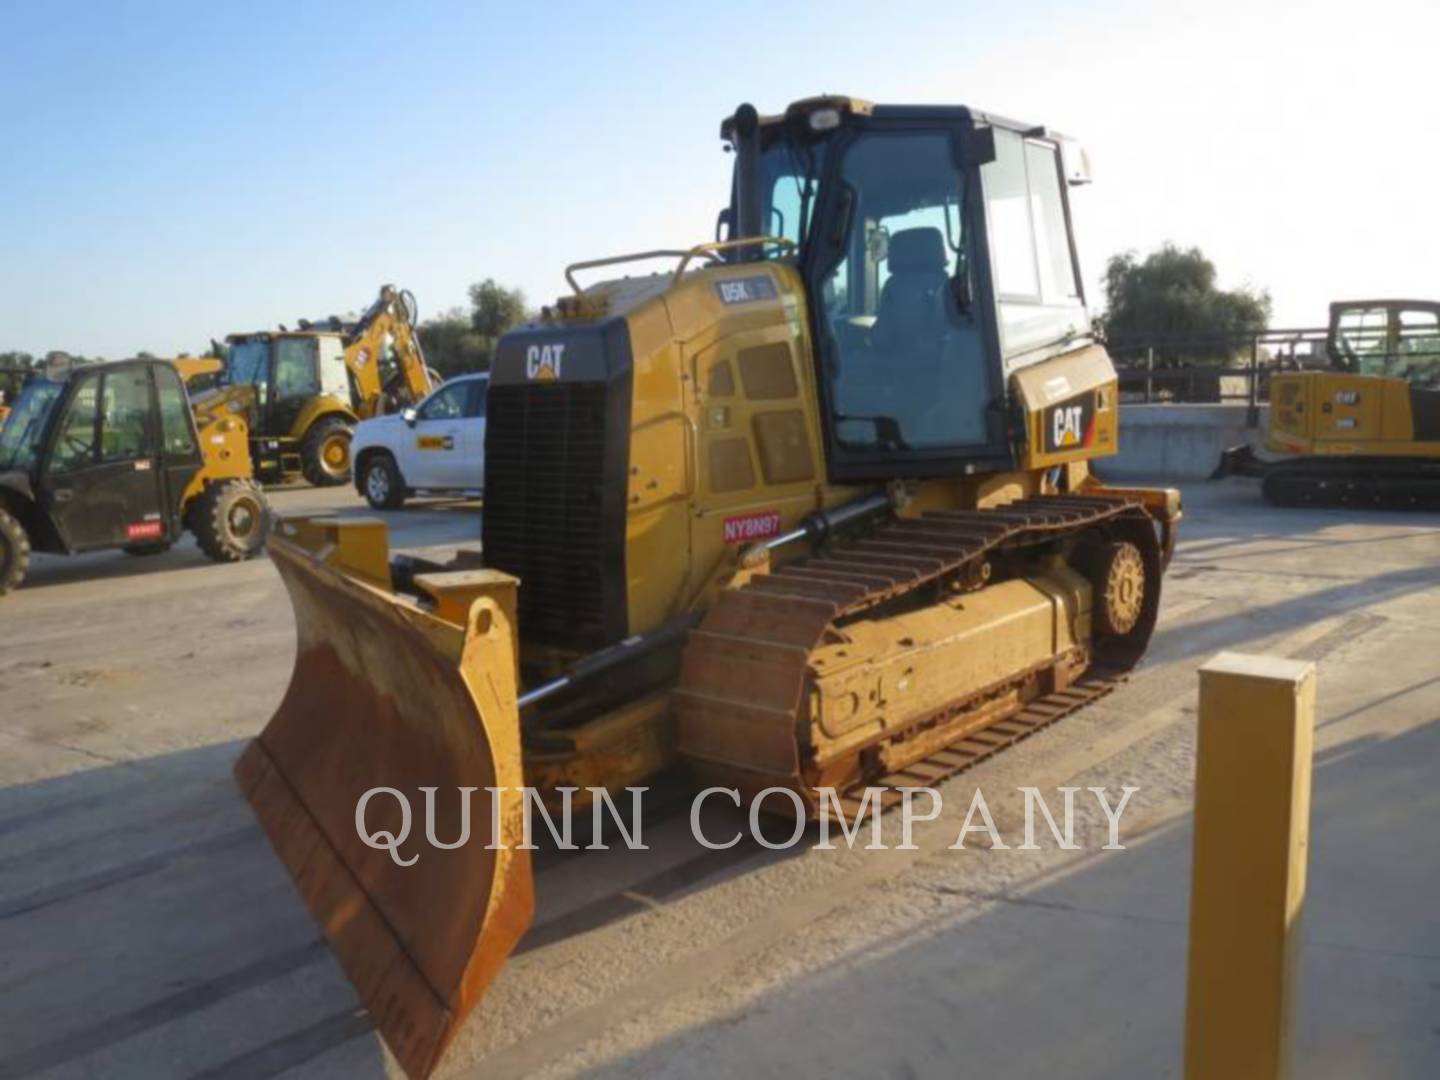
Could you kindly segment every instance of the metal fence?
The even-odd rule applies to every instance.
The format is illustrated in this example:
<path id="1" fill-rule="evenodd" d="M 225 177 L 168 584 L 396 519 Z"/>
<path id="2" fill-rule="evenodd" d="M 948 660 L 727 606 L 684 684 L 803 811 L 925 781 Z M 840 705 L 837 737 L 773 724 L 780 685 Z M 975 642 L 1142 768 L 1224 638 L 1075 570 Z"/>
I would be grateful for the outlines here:
<path id="1" fill-rule="evenodd" d="M 1275 329 L 1243 334 L 1175 335 L 1107 341 L 1107 348 L 1118 370 L 1122 402 L 1243 402 L 1255 407 L 1268 400 L 1269 376 L 1278 371 L 1312 370 L 1331 366 L 1326 350 L 1327 328 Z"/>

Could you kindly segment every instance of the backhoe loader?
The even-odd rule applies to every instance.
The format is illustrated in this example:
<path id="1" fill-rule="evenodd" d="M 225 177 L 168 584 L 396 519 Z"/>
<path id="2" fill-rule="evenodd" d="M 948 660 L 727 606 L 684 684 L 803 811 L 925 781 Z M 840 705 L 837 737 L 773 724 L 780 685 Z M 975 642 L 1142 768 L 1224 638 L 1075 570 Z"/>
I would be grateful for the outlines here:
<path id="1" fill-rule="evenodd" d="M 236 764 L 237 779 L 401 1066 L 425 1077 L 533 917 L 529 852 L 520 848 L 523 784 L 558 802 L 560 789 L 622 789 L 680 760 L 697 780 L 752 794 L 784 787 L 814 816 L 829 792 L 852 802 L 863 787 L 934 783 L 1106 692 L 1147 648 L 1180 512 L 1178 491 L 1102 487 L 1087 463 L 1118 448 L 1117 374 L 1090 331 L 1071 233 L 1068 185 L 1088 178 L 1079 148 L 1051 131 L 960 107 L 884 106 L 822 96 L 764 118 L 745 104 L 721 128 L 736 157 L 725 240 L 571 265 L 571 294 L 498 342 L 489 389 L 482 566 L 389 557 L 383 522 L 311 518 L 282 521 L 270 551 L 296 609 L 298 648 L 292 681 L 277 713 Z M 392 853 L 367 846 L 356 830 L 361 796 L 379 785 L 429 800 L 448 843 L 467 799 L 480 839 L 450 851 L 411 838 Z M 673 270 L 580 286 L 576 274 L 653 257 L 674 257 Z M 400 810 L 375 801 L 366 828 L 401 835 Z"/>
<path id="2" fill-rule="evenodd" d="M 1233 474 L 1260 477 L 1264 499 L 1279 506 L 1358 505 L 1400 508 L 1440 508 L 1440 302 L 1386 299 L 1332 303 L 1326 343 L 1331 370 L 1276 373 L 1272 378 L 1265 448 L 1279 457 L 1258 458 L 1247 444 L 1224 452 L 1214 478 Z"/>
<path id="3" fill-rule="evenodd" d="M 208 557 L 223 562 L 241 561 L 259 552 L 264 544 L 270 516 L 264 496 L 252 480 L 246 426 L 240 417 L 224 416 L 197 425 L 179 373 L 172 362 L 150 359 L 50 368 L 32 374 L 0 431 L 0 596 L 23 582 L 32 550 L 66 555 L 118 547 L 133 555 L 161 554 L 188 529 Z"/>
<path id="4" fill-rule="evenodd" d="M 251 429 L 251 453 L 260 479 L 269 484 L 301 476 L 315 486 L 340 485 L 351 479 L 350 442 L 356 422 L 421 400 L 435 384 L 424 360 L 417 330 L 414 297 L 387 284 L 359 320 L 350 324 L 334 318 L 314 323 L 302 320 L 297 329 L 232 335 L 226 338 L 224 386 L 196 397 L 197 414 L 203 419 L 242 413 Z M 204 367 L 193 366 L 194 373 L 203 374 Z"/>

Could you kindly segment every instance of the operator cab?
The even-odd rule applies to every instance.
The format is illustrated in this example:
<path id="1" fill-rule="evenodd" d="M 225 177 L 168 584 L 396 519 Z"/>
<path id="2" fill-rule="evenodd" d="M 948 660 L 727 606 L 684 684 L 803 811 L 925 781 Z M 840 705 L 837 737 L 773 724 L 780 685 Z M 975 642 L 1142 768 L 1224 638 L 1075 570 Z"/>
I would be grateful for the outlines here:
<path id="1" fill-rule="evenodd" d="M 227 338 L 228 350 L 226 381 L 231 385 L 249 384 L 255 388 L 257 416 L 252 418 L 252 427 L 261 431 L 288 432 L 307 403 L 319 395 L 331 396 L 354 407 L 354 395 L 344 356 L 342 334 L 323 332 L 283 333 L 236 334 Z"/>
<path id="2" fill-rule="evenodd" d="M 960 107 L 876 106 L 850 98 L 817 98 L 795 103 L 781 116 L 762 117 L 745 105 L 722 125 L 722 135 L 738 153 L 730 208 L 720 215 L 732 238 L 772 235 L 791 244 L 741 249 L 736 258 L 794 258 L 808 288 L 831 478 L 837 480 L 1001 470 L 1014 467 L 1006 379 L 1015 370 L 1071 349 L 1090 331 L 1069 219 L 1067 184 L 1088 180 L 1078 148 L 1050 132 Z"/>
<path id="3" fill-rule="evenodd" d="M 1440 302 L 1405 300 L 1340 301 L 1331 305 L 1328 344 L 1332 362 L 1340 369 L 1362 375 L 1403 378 L 1415 388 L 1440 390 Z"/>
<path id="4" fill-rule="evenodd" d="M 180 499 L 203 462 L 195 425 L 179 375 L 170 364 L 151 361 L 121 361 L 35 376 L 28 381 L 0 435 L 0 508 L 8 507 L 28 530 L 35 549 L 62 553 L 173 543 L 182 530 Z"/>

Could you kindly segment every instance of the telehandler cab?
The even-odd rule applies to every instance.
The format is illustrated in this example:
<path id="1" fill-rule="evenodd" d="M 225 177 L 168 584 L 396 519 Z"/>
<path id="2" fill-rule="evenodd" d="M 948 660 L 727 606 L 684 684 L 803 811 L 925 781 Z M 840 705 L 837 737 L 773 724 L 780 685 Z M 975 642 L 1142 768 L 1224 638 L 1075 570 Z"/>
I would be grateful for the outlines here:
<path id="1" fill-rule="evenodd" d="M 755 793 L 784 787 L 814 816 L 831 790 L 848 808 L 865 788 L 935 783 L 1103 694 L 1144 653 L 1158 614 L 1162 574 L 1181 512 L 1178 491 L 1106 488 L 1089 473 L 1089 461 L 1118 447 L 1117 374 L 1090 330 L 1070 225 L 1068 184 L 1085 180 L 1084 157 L 1053 131 L 961 107 L 889 106 L 823 96 L 766 117 L 742 105 L 720 130 L 735 155 L 727 240 L 572 265 L 574 293 L 500 340 L 492 366 L 486 439 L 483 568 L 389 559 L 382 522 L 282 521 L 269 549 L 297 613 L 297 665 L 279 711 L 237 762 L 236 777 L 399 1062 L 413 1077 L 427 1076 L 532 919 L 530 853 L 520 847 L 525 785 L 584 806 L 588 788 L 621 789 L 681 760 L 700 782 Z M 479 839 L 445 850 L 411 832 L 397 851 L 369 847 L 356 830 L 362 795 L 380 786 L 429 800 L 448 849 L 467 805 Z M 578 271 L 673 255 L 674 271 L 579 287 Z M 400 837 L 400 810 L 388 800 L 367 825 Z"/>
<path id="2" fill-rule="evenodd" d="M 245 424 L 239 417 L 221 416 L 197 426 L 180 376 L 172 362 L 159 360 L 130 360 L 35 372 L 27 382 L 0 431 L 0 596 L 16 588 L 26 575 L 31 551 L 69 555 L 117 547 L 137 556 L 167 551 L 185 529 L 193 532 L 201 549 L 215 561 L 236 562 L 256 554 L 264 545 L 270 515 L 263 495 L 252 479 Z"/>

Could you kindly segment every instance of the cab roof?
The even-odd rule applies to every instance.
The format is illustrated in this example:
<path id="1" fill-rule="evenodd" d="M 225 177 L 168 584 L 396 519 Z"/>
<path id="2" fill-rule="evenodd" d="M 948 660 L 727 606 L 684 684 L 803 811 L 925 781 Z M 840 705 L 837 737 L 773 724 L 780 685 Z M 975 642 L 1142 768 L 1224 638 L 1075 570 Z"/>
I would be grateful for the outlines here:
<path id="1" fill-rule="evenodd" d="M 825 108 L 836 108 L 844 115 L 872 117 L 883 120 L 940 120 L 947 119 L 987 124 L 1012 130 L 1035 137 L 1064 139 L 1060 133 L 1048 130 L 1042 125 L 1029 124 L 989 112 L 980 111 L 963 105 L 912 104 L 906 105 L 878 105 L 868 100 L 847 95 L 819 95 L 794 101 L 780 114 L 760 114 L 758 123 L 762 129 L 783 124 L 787 119 Z M 735 133 L 735 114 L 721 121 L 720 135 L 723 140 L 733 141 Z"/>

